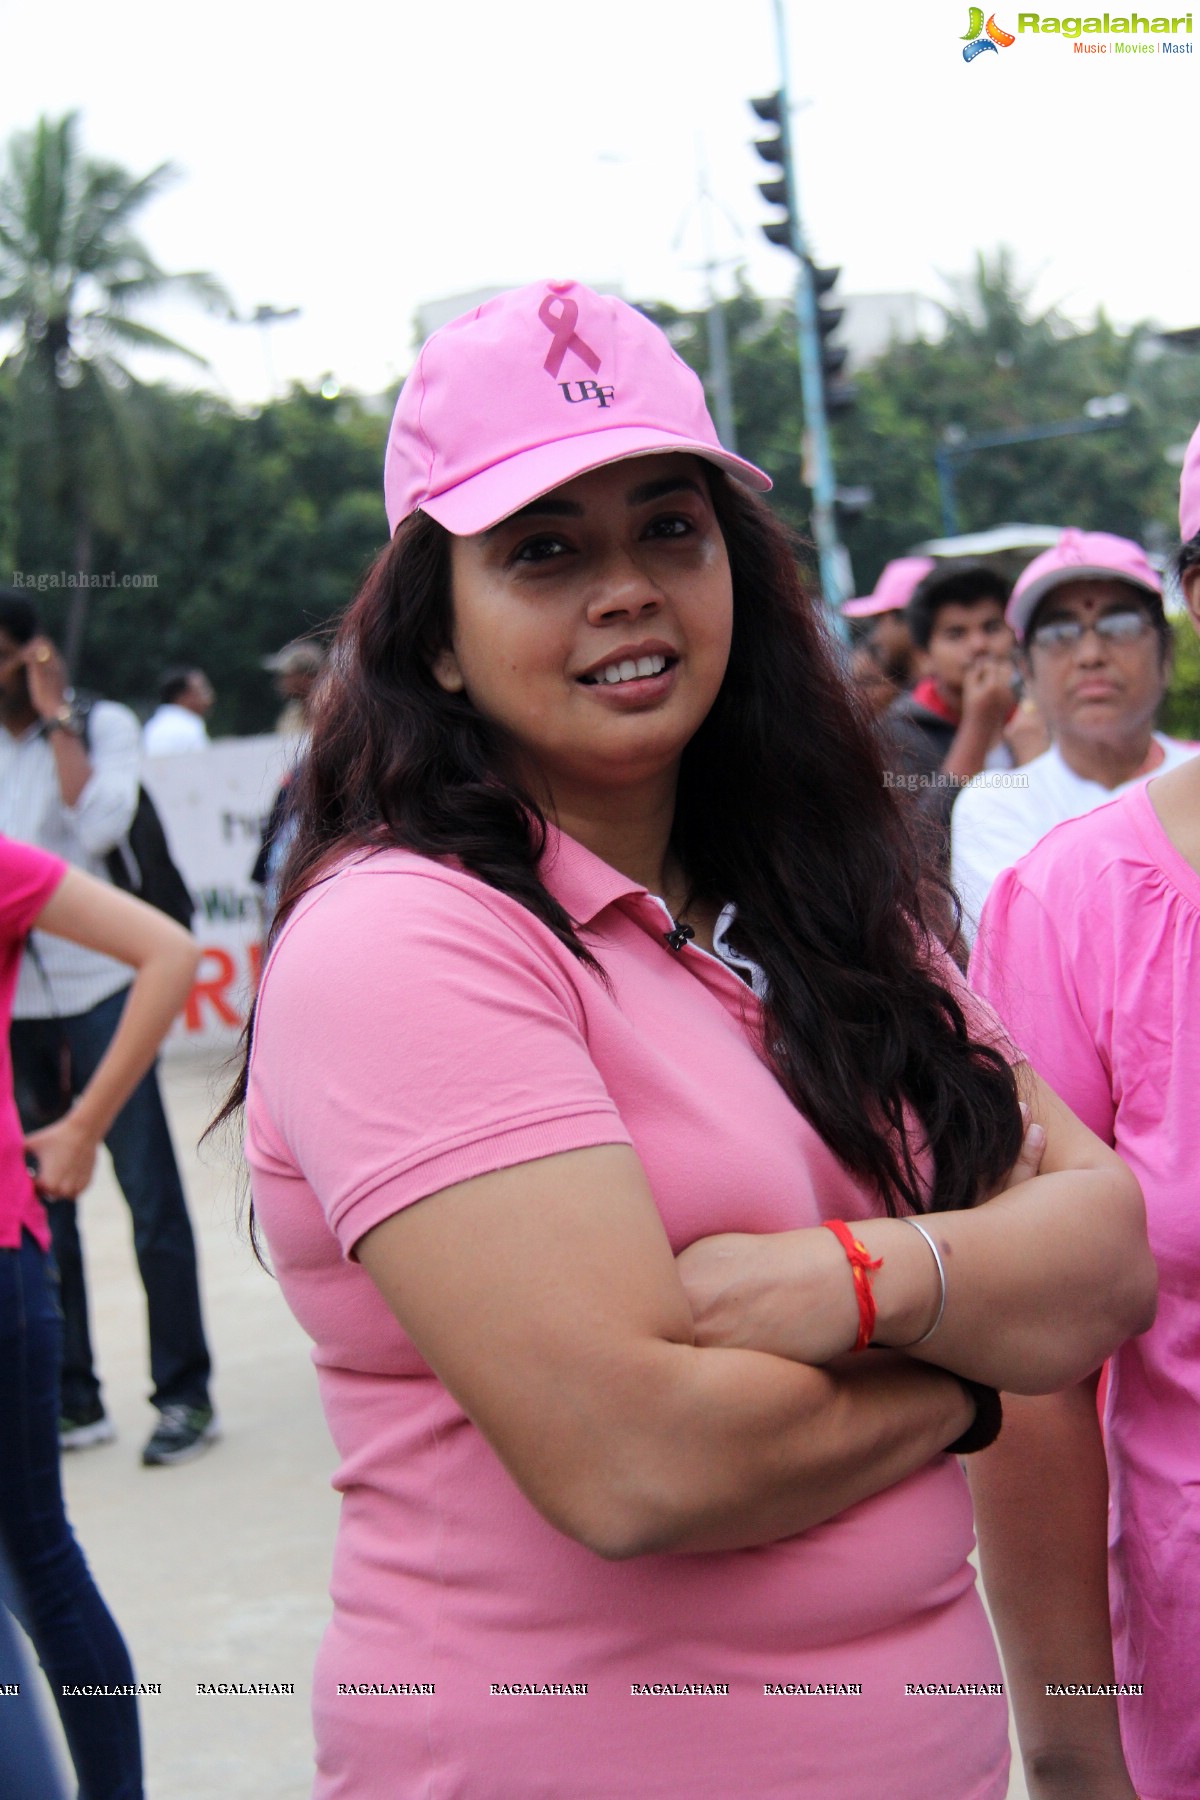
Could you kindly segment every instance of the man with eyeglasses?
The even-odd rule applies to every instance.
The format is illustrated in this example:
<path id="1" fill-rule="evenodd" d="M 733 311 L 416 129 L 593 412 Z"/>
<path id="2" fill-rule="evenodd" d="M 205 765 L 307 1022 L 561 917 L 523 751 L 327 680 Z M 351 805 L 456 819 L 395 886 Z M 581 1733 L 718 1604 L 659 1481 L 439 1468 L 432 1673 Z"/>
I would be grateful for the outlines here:
<path id="1" fill-rule="evenodd" d="M 1006 616 L 1024 651 L 1029 688 L 1053 737 L 1051 748 L 1010 777 L 1011 786 L 984 781 L 965 788 L 957 797 L 951 818 L 951 877 L 963 904 L 963 932 L 972 940 L 986 896 L 999 873 L 1019 860 L 1056 825 L 1085 813 L 1187 759 L 1195 750 L 1153 730 L 1170 673 L 1171 633 L 1163 609 L 1161 580 L 1138 544 L 1109 534 L 1071 530 L 1027 567 L 1015 585 Z"/>

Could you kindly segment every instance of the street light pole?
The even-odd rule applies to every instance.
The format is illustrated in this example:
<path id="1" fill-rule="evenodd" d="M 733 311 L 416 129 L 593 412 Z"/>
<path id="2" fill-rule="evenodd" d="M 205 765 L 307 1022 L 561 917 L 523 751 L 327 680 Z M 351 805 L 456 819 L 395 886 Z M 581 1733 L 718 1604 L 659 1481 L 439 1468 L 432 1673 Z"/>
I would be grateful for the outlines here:
<path id="1" fill-rule="evenodd" d="M 1010 431 L 968 436 L 957 427 L 948 427 L 935 453 L 935 466 L 939 488 L 943 536 L 957 536 L 960 530 L 956 492 L 956 470 L 959 463 L 978 451 L 1111 430 L 1123 424 L 1130 404 L 1124 395 L 1112 395 L 1088 401 L 1085 408 L 1088 417 Z"/>
<path id="2" fill-rule="evenodd" d="M 805 420 L 805 436 L 803 477 L 812 494 L 812 525 L 825 601 L 841 628 L 840 605 L 849 592 L 845 577 L 846 556 L 838 535 L 835 509 L 836 485 L 822 374 L 821 339 L 818 327 L 818 300 L 813 280 L 812 265 L 803 231 L 791 138 L 791 109 L 788 78 L 789 64 L 784 0 L 773 0 L 780 74 L 780 128 L 790 193 L 791 248 L 798 262 L 795 295 L 797 339 Z"/>

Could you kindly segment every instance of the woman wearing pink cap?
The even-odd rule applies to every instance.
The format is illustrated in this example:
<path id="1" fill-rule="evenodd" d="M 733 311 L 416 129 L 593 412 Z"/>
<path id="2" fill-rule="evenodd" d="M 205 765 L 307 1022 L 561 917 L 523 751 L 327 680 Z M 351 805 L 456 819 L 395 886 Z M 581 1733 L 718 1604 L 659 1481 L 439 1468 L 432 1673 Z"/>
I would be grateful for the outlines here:
<path id="1" fill-rule="evenodd" d="M 957 1459 L 995 1434 L 998 1386 L 1038 1393 L 1076 1379 L 1152 1314 L 1153 1287 L 1136 1186 L 1117 1160 L 1009 1058 L 1008 1044 L 924 933 L 916 863 L 783 532 L 749 492 L 768 480 L 720 448 L 698 381 L 640 313 L 568 282 L 501 295 L 432 337 L 401 394 L 389 441 L 385 482 L 392 539 L 342 623 L 299 782 L 298 826 L 254 1023 L 246 1108 L 254 1204 L 285 1293 L 311 1337 L 343 1495 L 329 1625 L 314 1674 L 319 1800 L 602 1800 L 927 1798 L 1002 1800 L 1008 1726 L 997 1657 L 969 1565 L 971 1511 Z M 1017 1081 L 1040 1121 L 1023 1143 Z"/>
<path id="2" fill-rule="evenodd" d="M 1161 1277 L 1158 1314 L 1152 1329 L 1124 1343 L 1112 1361 L 1106 1403 L 1107 1466 L 1096 1411 L 1096 1378 L 1060 1393 L 1012 1402 L 1002 1440 L 973 1469 L 985 1570 L 1014 1692 L 1031 1796 L 1074 1794 L 1084 1800 L 1193 1800 L 1200 1788 L 1200 1332 L 1200 1218 L 1196 1206 L 1197 1112 L 1195 1085 L 1200 1049 L 1200 759 L 1194 756 L 1089 815 L 1061 825 L 996 882 L 984 909 L 971 969 L 973 982 L 998 1009 L 1045 1080 L 1134 1169 L 1145 1193 L 1150 1239 Z M 1179 579 L 1193 622 L 1200 630 L 1200 427 L 1189 448 L 1182 481 Z"/>

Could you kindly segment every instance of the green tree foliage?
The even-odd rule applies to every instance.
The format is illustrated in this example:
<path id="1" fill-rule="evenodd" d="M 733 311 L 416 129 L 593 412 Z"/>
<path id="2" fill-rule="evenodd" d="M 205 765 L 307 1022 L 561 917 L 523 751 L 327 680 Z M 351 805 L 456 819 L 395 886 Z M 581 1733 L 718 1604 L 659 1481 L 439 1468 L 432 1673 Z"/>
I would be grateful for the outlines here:
<path id="1" fill-rule="evenodd" d="M 80 148 L 76 113 L 13 135 L 0 181 L 0 326 L 16 327 L 18 339 L 7 393 L 11 450 L 20 475 L 17 530 L 21 553 L 91 571 L 96 530 L 120 531 L 130 488 L 147 463 L 151 447 L 145 435 L 146 409 L 123 401 L 137 385 L 120 357 L 128 348 L 155 349 L 191 357 L 184 347 L 131 316 L 139 306 L 172 290 L 228 310 L 228 299 L 212 277 L 198 272 L 170 275 L 159 268 L 132 229 L 135 216 L 162 188 L 173 173 L 165 163 L 139 179 L 113 164 L 86 158 Z M 78 650 L 84 622 L 81 586 L 68 628 L 69 653 Z"/>
<path id="2" fill-rule="evenodd" d="M 1200 742 L 1200 640 L 1188 616 L 1175 621 L 1174 665 L 1171 685 L 1163 711 L 1161 723 L 1166 732 L 1188 740 Z"/>
<path id="3" fill-rule="evenodd" d="M 1126 417 L 1112 431 L 979 452 L 959 463 L 956 486 L 961 531 L 981 530 L 1003 522 L 1058 523 L 1111 531 L 1165 549 L 1176 535 L 1177 471 L 1165 460 L 1168 447 L 1187 439 L 1200 413 L 1200 359 L 1164 350 L 1146 326 L 1120 334 L 1101 312 L 1086 329 L 1071 328 L 1055 310 L 1035 315 L 1004 251 L 990 260 L 980 257 L 956 304 L 946 309 L 943 339 L 898 345 L 856 376 L 860 404 L 836 429 L 839 481 L 871 486 L 875 504 L 844 533 L 863 592 L 887 559 L 943 531 L 934 457 L 948 430 L 957 426 L 969 436 L 1082 418 L 1088 400 L 1120 393 L 1131 402 Z"/>
<path id="4" fill-rule="evenodd" d="M 140 393 L 156 447 L 153 469 L 137 487 L 121 533 L 97 536 L 97 568 L 112 572 L 116 585 L 92 592 L 92 619 L 80 678 L 87 686 L 148 709 L 165 666 L 193 661 L 207 671 L 219 696 L 210 729 L 219 734 L 269 730 L 279 705 L 260 660 L 297 635 L 325 625 L 345 607 L 386 536 L 380 474 L 390 409 L 347 397 L 331 401 L 297 386 L 288 397 L 247 416 L 213 397 L 146 388 Z M 66 595 L 49 589 L 36 597 L 52 631 L 61 629 Z M 154 577 L 155 587 L 119 585 L 125 577 Z"/>

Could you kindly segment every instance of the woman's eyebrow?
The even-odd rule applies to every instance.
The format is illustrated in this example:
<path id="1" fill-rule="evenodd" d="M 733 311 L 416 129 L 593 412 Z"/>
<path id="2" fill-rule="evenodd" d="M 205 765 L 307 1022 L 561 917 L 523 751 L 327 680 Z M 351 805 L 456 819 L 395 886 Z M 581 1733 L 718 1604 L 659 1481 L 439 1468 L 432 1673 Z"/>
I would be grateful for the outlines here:
<path id="1" fill-rule="evenodd" d="M 707 497 L 701 485 L 694 479 L 681 476 L 669 476 L 642 485 L 630 491 L 627 497 L 627 504 L 632 507 L 659 499 L 676 492 L 689 491 L 702 498 Z"/>
<path id="2" fill-rule="evenodd" d="M 479 534 L 485 540 L 513 522 L 536 516 L 580 518 L 584 516 L 585 508 L 577 502 L 556 498 L 552 494 L 537 498 Z M 702 486 L 693 479 L 681 476 L 670 476 L 637 486 L 627 494 L 627 504 L 632 507 L 648 503 L 677 492 L 691 492 L 702 498 L 706 497 Z"/>
<path id="3" fill-rule="evenodd" d="M 528 517 L 540 515 L 544 516 L 577 518 L 584 516 L 584 508 L 578 503 L 555 498 L 548 494 L 532 501 L 479 534 L 486 541 L 506 526 Z"/>

